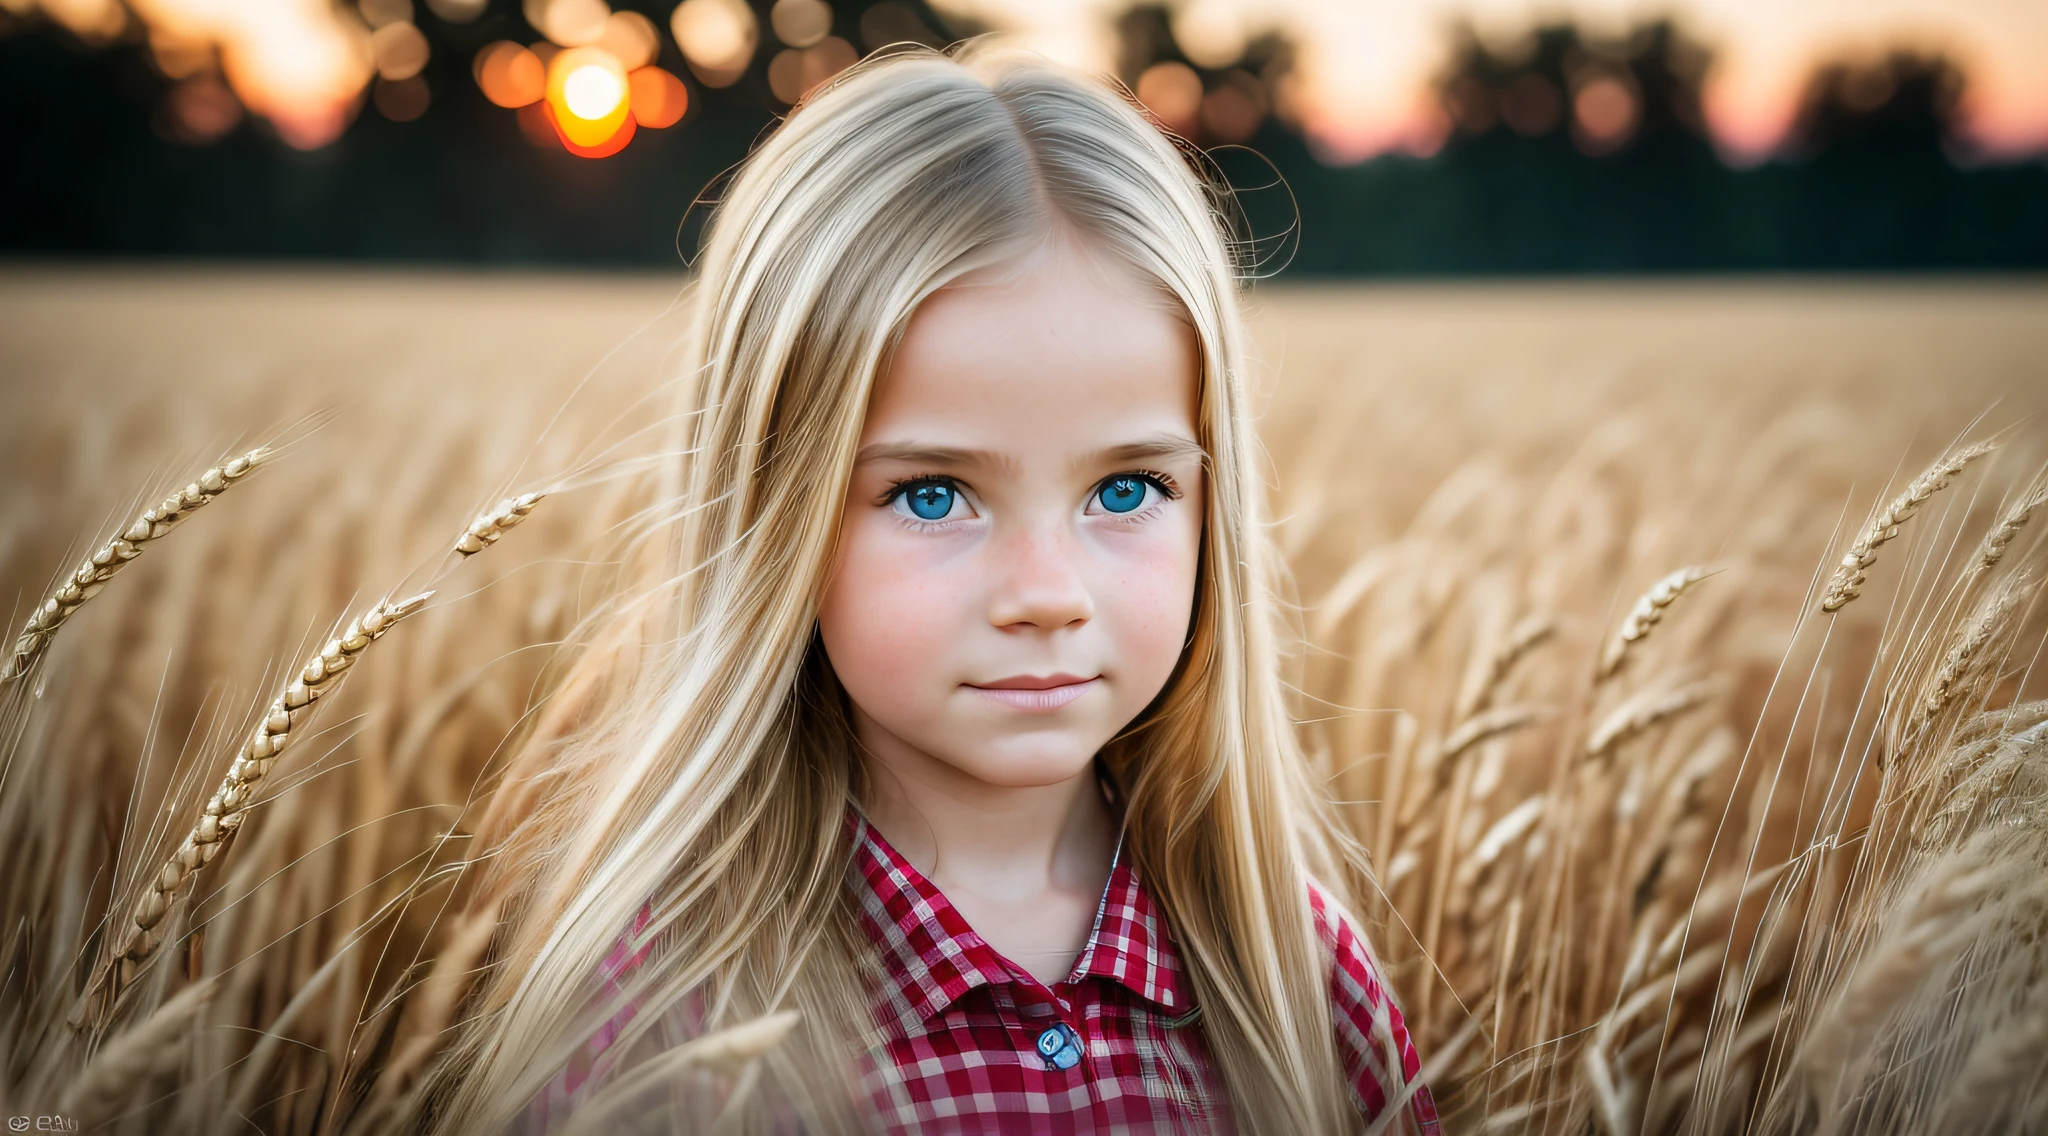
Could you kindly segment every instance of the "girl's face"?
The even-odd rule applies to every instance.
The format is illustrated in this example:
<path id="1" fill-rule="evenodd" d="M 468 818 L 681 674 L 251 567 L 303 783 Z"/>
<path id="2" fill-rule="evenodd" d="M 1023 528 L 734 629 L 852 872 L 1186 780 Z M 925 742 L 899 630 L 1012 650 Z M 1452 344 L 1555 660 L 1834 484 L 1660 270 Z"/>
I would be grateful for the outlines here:
<path id="1" fill-rule="evenodd" d="M 1100 747 L 1157 696 L 1176 665 L 1190 628 L 1207 484 L 1197 430 L 1199 369 L 1196 337 L 1149 283 L 1066 238 L 1057 238 L 1008 272 L 972 275 L 934 294 L 917 310 L 871 398 L 840 526 L 838 552 L 821 605 L 820 629 L 829 660 L 852 702 L 856 733 L 869 754 L 899 774 L 1004 787 L 1052 785 L 1083 773 Z"/>

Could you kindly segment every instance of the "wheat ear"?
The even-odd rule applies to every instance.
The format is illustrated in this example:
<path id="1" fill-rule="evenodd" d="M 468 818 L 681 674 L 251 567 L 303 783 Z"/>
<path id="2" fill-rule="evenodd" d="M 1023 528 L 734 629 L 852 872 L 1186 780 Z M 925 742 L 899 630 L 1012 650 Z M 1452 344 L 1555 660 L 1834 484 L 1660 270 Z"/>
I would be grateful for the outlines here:
<path id="1" fill-rule="evenodd" d="M 1822 611 L 1835 612 L 1855 598 L 1865 580 L 1864 571 L 1874 562 L 1876 549 L 1897 536 L 1900 525 L 1912 518 L 1932 495 L 1942 489 L 1971 462 L 1995 449 L 1995 443 L 1981 442 L 1964 448 L 1928 467 L 1896 498 L 1862 530 L 1831 577 L 1821 602 Z"/>
<path id="2" fill-rule="evenodd" d="M 1541 706 L 1514 705 L 1480 712 L 1469 718 L 1450 734 L 1443 744 L 1441 762 L 1449 763 L 1472 747 L 1491 738 L 1523 728 L 1544 716 L 1546 712 Z"/>
<path id="3" fill-rule="evenodd" d="M 1625 662 L 1632 646 L 1647 636 L 1669 606 L 1692 586 L 1713 573 L 1701 566 L 1689 566 L 1674 571 L 1654 584 L 1637 602 L 1604 652 L 1597 676 L 1603 680 L 1616 673 Z"/>
<path id="4" fill-rule="evenodd" d="M 427 592 L 400 601 L 377 601 L 303 666 L 296 679 L 279 694 L 240 750 L 198 821 L 134 903 L 112 953 L 100 967 L 88 987 L 88 1000 L 110 980 L 113 985 L 100 1004 L 106 1013 L 164 941 L 160 925 L 175 898 L 204 866 L 216 859 L 238 830 L 257 786 L 309 716 L 318 700 L 335 689 L 366 647 L 423 606 L 433 593 Z M 82 999 L 74 1021 L 81 1021 L 87 999 Z"/>
<path id="5" fill-rule="evenodd" d="M 1550 638 L 1556 630 L 1556 620 L 1547 614 L 1537 613 L 1524 617 L 1511 629 L 1506 642 L 1490 659 L 1485 678 L 1464 714 L 1468 718 L 1486 709 L 1517 662 L 1529 652 Z"/>
<path id="6" fill-rule="evenodd" d="M 1593 732 L 1587 744 L 1586 755 L 1590 758 L 1601 756 L 1667 718 L 1689 709 L 1704 701 L 1713 692 L 1714 684 L 1708 680 L 1702 680 L 1671 689 L 1634 697 L 1625 702 L 1608 715 Z"/>
<path id="7" fill-rule="evenodd" d="M 199 477 L 135 519 L 118 536 L 108 541 L 84 561 L 48 599 L 31 614 L 17 639 L 13 655 L 0 681 L 10 681 L 25 674 L 66 619 L 104 586 L 121 567 L 138 556 L 150 542 L 162 538 L 187 517 L 225 491 L 274 454 L 268 447 L 259 447 L 221 465 L 207 469 Z"/>
<path id="8" fill-rule="evenodd" d="M 1980 546 L 1977 567 L 1979 571 L 1986 571 L 1997 564 L 2019 532 L 2028 522 L 2033 511 L 2048 499 L 2048 487 L 2040 487 L 2025 495 L 2002 517 L 1999 525 L 1988 534 Z"/>
<path id="9" fill-rule="evenodd" d="M 475 555 L 498 541 L 505 531 L 519 524 L 545 495 L 530 493 L 504 500 L 493 510 L 479 515 L 454 546 L 454 551 L 465 558 Z"/>
<path id="10" fill-rule="evenodd" d="M 218 988 L 218 976 L 209 976 L 182 989 L 137 1025 L 114 1037 L 93 1056 L 60 1098 L 58 1112 L 90 1127 L 133 1098 L 139 1088 L 182 1063 L 190 1050 L 180 1040 L 210 1002 Z"/>
<path id="11" fill-rule="evenodd" d="M 618 1131 L 630 1111 L 645 1111 L 642 1093 L 678 1079 L 690 1070 L 703 1069 L 742 1078 L 732 1089 L 728 1103 L 746 1094 L 744 1071 L 756 1060 L 783 1042 L 800 1020 L 798 1011 L 782 1009 L 719 1030 L 668 1049 L 618 1074 L 571 1114 L 563 1136 L 577 1136 Z"/>
<path id="12" fill-rule="evenodd" d="M 1901 736 L 1901 748 L 1913 744 L 1937 719 L 1956 697 L 1975 662 L 1996 633 L 2005 627 L 2010 615 L 2031 588 L 2031 580 L 2022 574 L 2006 584 L 1984 600 L 1961 634 L 1954 639 L 1939 666 L 1929 678 L 1923 696 L 1912 720 Z"/>

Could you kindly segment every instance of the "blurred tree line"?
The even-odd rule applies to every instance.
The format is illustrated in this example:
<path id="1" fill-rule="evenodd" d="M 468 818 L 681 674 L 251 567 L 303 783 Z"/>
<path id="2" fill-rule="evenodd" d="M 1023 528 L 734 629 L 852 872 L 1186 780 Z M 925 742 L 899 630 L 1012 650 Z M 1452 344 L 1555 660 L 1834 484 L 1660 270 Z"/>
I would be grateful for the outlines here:
<path id="1" fill-rule="evenodd" d="M 1314 275 L 1897 269 L 2039 269 L 2048 266 L 2048 160 L 1960 164 L 1959 111 L 1966 77 L 1945 57 L 1901 51 L 1880 59 L 1824 63 L 1811 75 L 1785 155 L 1748 169 L 1724 165 L 1707 137 L 1699 99 L 1711 52 L 1672 21 L 1650 22 L 1608 39 L 1563 22 L 1543 25 L 1505 46 L 1462 28 L 1434 88 L 1448 136 L 1429 158 L 1392 155 L 1345 167 L 1319 162 L 1291 112 L 1294 46 L 1275 33 L 1254 37 L 1228 56 L 1183 50 L 1166 7 L 1143 4 L 1118 17 L 1118 73 L 1171 128 L 1204 146 L 1241 195 L 1245 236 L 1263 272 Z M 472 24 L 421 21 L 434 49 L 424 77 L 434 97 L 422 116 L 400 123 L 366 110 L 337 143 L 307 153 L 289 149 L 246 120 L 198 146 L 165 117 L 173 89 L 140 45 L 87 50 L 45 27 L 0 35 L 0 249 L 17 254 L 191 255 L 464 262 L 673 265 L 692 248 L 703 211 L 688 206 L 770 126 L 784 105 L 771 94 L 764 49 L 738 83 L 717 90 L 692 83 L 684 122 L 665 130 L 643 130 L 622 153 L 595 162 L 529 144 L 511 113 L 483 99 L 467 62 L 494 39 L 533 40 L 515 1 L 497 0 Z M 845 0 L 833 6 L 834 32 L 867 49 L 882 36 L 943 41 L 977 31 L 907 0 Z M 613 0 L 664 25 L 671 0 Z M 688 75 L 672 40 L 657 64 Z M 768 0 L 753 0 L 767 28 Z"/>

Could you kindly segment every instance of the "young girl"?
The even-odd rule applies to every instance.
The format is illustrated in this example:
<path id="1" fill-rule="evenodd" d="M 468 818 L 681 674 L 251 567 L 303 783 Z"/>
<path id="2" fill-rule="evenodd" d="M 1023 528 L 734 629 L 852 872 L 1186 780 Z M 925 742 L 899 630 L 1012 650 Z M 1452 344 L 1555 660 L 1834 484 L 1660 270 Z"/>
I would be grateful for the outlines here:
<path id="1" fill-rule="evenodd" d="M 659 1114 L 681 1130 L 1337 1133 L 1389 1125 L 1434 1132 L 1436 1120 L 1406 1028 L 1349 908 L 1369 879 L 1304 758 L 1284 701 L 1277 613 L 1281 568 L 1267 541 L 1243 375 L 1244 335 L 1219 202 L 1173 142 L 1117 92 L 1029 57 L 976 49 L 892 54 L 854 67 L 804 103 L 749 161 L 714 214 L 697 284 L 685 458 L 666 509 L 677 531 L 661 579 L 600 624 L 558 696 L 557 716 L 576 720 L 521 798 L 534 800 L 492 862 L 513 900 L 495 964 L 450 1063 L 438 1130 L 494 1133 L 524 1121 L 604 1130 Z M 767 1017 L 796 1024 L 755 1062 L 762 1026 L 703 1036 Z"/>

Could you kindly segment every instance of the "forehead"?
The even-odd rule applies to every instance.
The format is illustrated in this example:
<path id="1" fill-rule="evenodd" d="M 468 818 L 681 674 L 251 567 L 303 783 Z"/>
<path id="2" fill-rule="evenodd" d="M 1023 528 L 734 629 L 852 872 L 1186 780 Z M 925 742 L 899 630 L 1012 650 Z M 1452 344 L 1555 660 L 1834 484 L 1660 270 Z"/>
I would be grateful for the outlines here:
<path id="1" fill-rule="evenodd" d="M 914 314 L 870 401 L 862 442 L 911 440 L 974 445 L 989 449 L 1094 448 L 1126 440 L 1127 435 L 1170 431 L 1196 437 L 1199 396 L 1199 351 L 1193 330 L 1170 299 L 1141 275 L 1068 242 L 1052 241 L 1011 266 L 970 276 L 931 295 Z"/>

